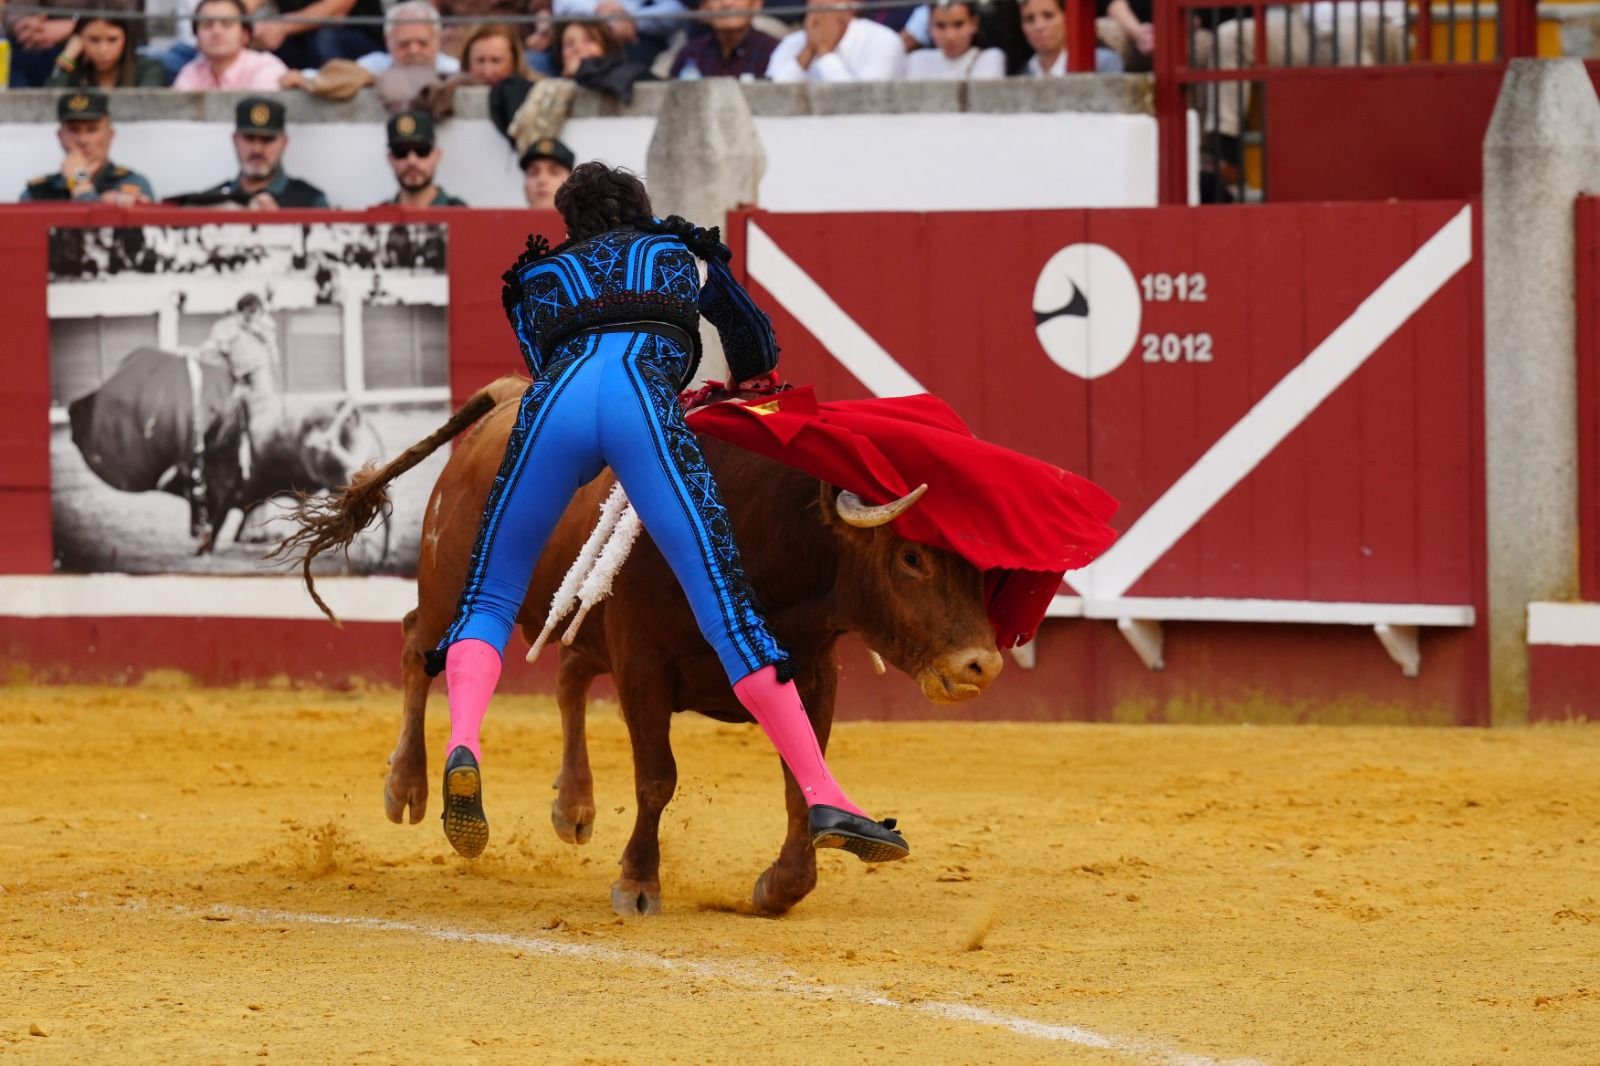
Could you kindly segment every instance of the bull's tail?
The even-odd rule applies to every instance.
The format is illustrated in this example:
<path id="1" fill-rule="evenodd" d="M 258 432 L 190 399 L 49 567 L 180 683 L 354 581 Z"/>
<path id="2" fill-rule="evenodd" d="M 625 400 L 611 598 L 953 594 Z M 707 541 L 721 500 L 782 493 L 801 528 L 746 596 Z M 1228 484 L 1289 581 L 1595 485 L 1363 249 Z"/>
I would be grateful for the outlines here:
<path id="1" fill-rule="evenodd" d="M 387 487 L 390 482 L 418 464 L 492 410 L 507 393 L 503 378 L 477 391 L 435 431 L 380 468 L 369 461 L 353 477 L 343 492 L 327 497 L 302 496 L 293 518 L 299 528 L 276 546 L 267 558 L 282 559 L 291 566 L 298 559 L 308 593 L 324 614 L 337 625 L 337 617 L 317 593 L 310 565 L 316 556 L 332 548 L 347 551 L 356 536 L 378 517 L 392 509 Z"/>

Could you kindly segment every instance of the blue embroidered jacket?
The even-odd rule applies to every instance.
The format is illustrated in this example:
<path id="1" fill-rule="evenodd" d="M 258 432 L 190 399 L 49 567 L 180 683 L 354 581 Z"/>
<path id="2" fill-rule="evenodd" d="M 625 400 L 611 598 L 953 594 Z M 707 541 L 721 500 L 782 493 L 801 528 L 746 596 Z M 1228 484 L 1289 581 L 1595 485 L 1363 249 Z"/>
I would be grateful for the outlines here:
<path id="1" fill-rule="evenodd" d="M 560 356 L 562 348 L 588 330 L 634 323 L 673 326 L 687 334 L 693 346 L 678 384 L 680 390 L 691 383 L 700 358 L 698 325 L 701 314 L 718 330 L 734 382 L 759 376 L 776 368 L 778 351 L 769 320 L 726 268 L 731 252 L 720 242 L 718 230 L 701 230 L 674 216 L 665 220 L 641 219 L 591 238 L 549 249 L 542 237 L 530 238 L 528 250 L 504 277 L 503 303 L 530 373 L 536 378 Z M 704 260 L 708 271 L 701 285 L 698 260 Z"/>

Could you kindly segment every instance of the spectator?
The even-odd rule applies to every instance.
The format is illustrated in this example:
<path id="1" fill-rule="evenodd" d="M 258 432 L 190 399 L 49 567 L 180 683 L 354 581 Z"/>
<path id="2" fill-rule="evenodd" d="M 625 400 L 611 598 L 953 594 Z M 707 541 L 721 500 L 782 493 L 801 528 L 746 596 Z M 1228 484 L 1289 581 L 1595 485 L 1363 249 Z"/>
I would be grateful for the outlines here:
<path id="1" fill-rule="evenodd" d="M 520 156 L 519 163 L 524 173 L 524 192 L 529 207 L 538 210 L 555 210 L 555 193 L 571 174 L 575 164 L 575 156 L 571 149 L 557 138 L 544 138 L 535 142 Z"/>
<path id="2" fill-rule="evenodd" d="M 439 11 L 427 0 L 402 0 L 388 10 L 385 16 L 385 51 L 373 51 L 359 58 L 360 65 L 377 77 L 394 66 L 431 69 L 443 77 L 459 73 L 461 65 L 457 59 L 441 50 L 442 29 Z"/>
<path id="3" fill-rule="evenodd" d="M 21 202 L 48 201 L 102 201 L 124 205 L 149 202 L 153 196 L 150 184 L 142 175 L 110 162 L 109 153 L 114 136 L 106 93 L 85 89 L 62 96 L 56 104 L 59 122 L 58 139 L 64 152 L 63 162 L 58 172 L 41 176 L 29 182 L 20 197 Z"/>
<path id="4" fill-rule="evenodd" d="M 269 20 L 257 22 L 253 28 L 256 46 L 277 55 L 288 67 L 295 69 L 318 69 L 331 59 L 356 59 L 384 46 L 378 21 L 384 17 L 383 0 L 274 0 L 278 15 L 317 20 L 342 20 L 349 16 L 374 19 L 374 24 L 344 25 L 339 22 Z M 251 15 L 263 6 L 264 0 L 244 0 Z"/>
<path id="5" fill-rule="evenodd" d="M 450 195 L 435 182 L 435 174 L 443 154 L 437 146 L 433 118 L 425 112 L 408 111 L 392 117 L 387 124 L 389 162 L 399 187 L 395 196 L 382 204 L 423 208 L 468 206 L 463 201 Z"/>
<path id="6" fill-rule="evenodd" d="M 467 39 L 462 54 L 461 66 L 474 82 L 492 87 L 513 75 L 526 79 L 529 75 L 521 38 L 516 31 L 505 25 L 490 24 L 476 27 Z"/>
<path id="7" fill-rule="evenodd" d="M 1067 73 L 1065 0 L 1024 0 L 1021 7 L 1023 33 L 1035 54 L 1026 67 L 1027 75 L 1039 77 L 1064 77 Z M 1096 47 L 1095 70 L 1102 73 L 1117 73 L 1123 70 L 1121 58 L 1109 48 Z"/>
<path id="8" fill-rule="evenodd" d="M 46 83 L 47 87 L 92 87 L 104 89 L 124 87 L 164 87 L 169 81 L 165 69 L 159 61 L 138 55 L 138 45 L 143 36 L 143 22 L 108 14 L 79 17 Z"/>
<path id="9" fill-rule="evenodd" d="M 480 24 L 497 22 L 515 24 L 522 30 L 529 30 L 528 24 L 516 21 L 526 16 L 544 14 L 548 20 L 552 0 L 432 0 L 440 15 L 447 19 L 464 21 L 453 21 L 444 27 L 442 50 L 451 56 L 459 58 L 463 55 L 466 36 Z M 542 47 L 549 48 L 551 42 L 545 41 Z"/>
<path id="10" fill-rule="evenodd" d="M 777 82 L 840 82 L 885 80 L 903 77 L 906 63 L 906 51 L 899 33 L 875 22 L 855 17 L 852 12 L 815 10 L 805 14 L 802 28 L 786 36 L 775 49 L 768 67 L 768 77 Z M 807 0 L 808 7 L 829 7 L 833 0 Z"/>
<path id="11" fill-rule="evenodd" d="M 162 63 L 169 84 L 184 65 L 198 55 L 197 41 L 192 20 L 197 0 L 144 0 L 144 9 L 147 15 L 158 17 L 145 22 L 150 41 L 142 53 Z"/>
<path id="12" fill-rule="evenodd" d="M 907 78 L 915 80 L 955 80 L 1004 78 L 1006 65 L 1004 53 L 995 48 L 978 48 L 975 43 L 979 27 L 976 13 L 968 0 L 942 0 L 930 11 L 930 30 L 935 46 L 912 52 L 907 58 Z"/>
<path id="13" fill-rule="evenodd" d="M 620 44 L 613 35 L 607 24 L 574 22 L 563 25 L 558 31 L 561 59 L 561 75 L 566 78 L 575 78 L 582 63 L 587 60 L 599 60 L 620 56 L 622 51 Z"/>
<path id="14" fill-rule="evenodd" d="M 309 183 L 289 176 L 282 170 L 281 161 L 288 142 L 285 126 L 285 111 L 282 103 L 259 97 L 247 97 L 236 106 L 236 130 L 233 141 L 240 168 L 237 176 L 209 189 L 172 198 L 169 202 L 182 205 L 259 210 L 276 210 L 280 208 L 325 208 L 330 205 L 322 191 Z"/>
<path id="15" fill-rule="evenodd" d="M 1154 28 L 1152 22 L 1152 0 L 1099 0 L 1096 34 L 1098 41 L 1121 57 L 1126 71 L 1147 72 L 1153 68 L 1154 40 Z"/>
<path id="16" fill-rule="evenodd" d="M 566 19 L 604 17 L 608 19 L 607 28 L 628 60 L 648 66 L 665 49 L 683 24 L 681 16 L 687 8 L 681 0 L 554 0 L 554 13 L 557 18 Z M 663 17 L 636 18 L 641 14 Z"/>
<path id="17" fill-rule="evenodd" d="M 1301 6 L 1267 8 L 1267 66 L 1302 65 L 1368 66 L 1378 63 L 1406 63 L 1405 39 L 1406 5 L 1398 0 L 1364 0 L 1358 3 L 1347 0 L 1325 0 Z M 1241 116 L 1249 110 L 1251 85 L 1245 81 L 1219 84 L 1216 89 L 1217 127 L 1225 140 L 1224 159 L 1237 164 Z M 1219 68 L 1229 69 L 1254 67 L 1255 18 L 1225 20 L 1217 26 L 1215 44 Z"/>
<path id="18" fill-rule="evenodd" d="M 553 56 L 556 39 L 554 19 L 547 13 L 541 13 L 536 19 L 524 40 L 525 56 L 530 70 L 536 75 L 544 77 L 554 77 L 558 73 L 557 64 Z"/>
<path id="19" fill-rule="evenodd" d="M 213 90 L 217 89 L 267 91 L 280 88 L 288 71 L 283 62 L 271 53 L 252 50 L 247 47 L 253 33 L 246 20 L 245 0 L 201 0 L 195 11 L 194 25 L 200 54 L 181 69 L 173 83 L 173 88 L 181 90 Z"/>
<path id="20" fill-rule="evenodd" d="M 700 10 L 713 16 L 706 21 L 710 32 L 689 38 L 677 55 L 670 70 L 670 77 L 765 77 L 772 54 L 778 43 L 778 39 L 753 27 L 753 15 L 761 6 L 761 0 L 703 0 Z"/>
<path id="21" fill-rule="evenodd" d="M 655 80 L 648 64 L 628 57 L 629 53 L 621 47 L 606 23 L 568 23 L 561 31 L 563 77 L 574 81 L 579 86 L 616 97 L 625 104 L 631 102 L 634 84 L 640 80 Z"/>
<path id="22" fill-rule="evenodd" d="M 44 86 L 52 71 L 54 61 L 73 32 L 75 21 L 72 16 L 56 16 L 39 13 L 15 14 L 12 8 L 0 1 L 0 14 L 3 18 L 3 36 L 11 41 L 11 64 L 9 86 L 21 88 L 35 88 Z M 85 10 L 100 5 L 96 0 L 63 0 L 63 2 L 39 6 Z M 107 6 L 126 6 L 124 0 Z"/>

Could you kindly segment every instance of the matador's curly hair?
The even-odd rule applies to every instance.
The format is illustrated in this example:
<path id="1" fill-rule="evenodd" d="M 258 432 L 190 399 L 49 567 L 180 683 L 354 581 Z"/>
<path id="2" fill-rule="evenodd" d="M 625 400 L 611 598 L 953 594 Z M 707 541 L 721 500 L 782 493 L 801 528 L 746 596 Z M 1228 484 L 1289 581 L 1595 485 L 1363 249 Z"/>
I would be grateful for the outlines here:
<path id="1" fill-rule="evenodd" d="M 643 182 L 627 170 L 592 161 L 579 165 L 555 194 L 555 205 L 567 225 L 569 240 L 578 241 L 593 237 L 640 217 L 650 217 L 653 213 L 650 199 Z"/>

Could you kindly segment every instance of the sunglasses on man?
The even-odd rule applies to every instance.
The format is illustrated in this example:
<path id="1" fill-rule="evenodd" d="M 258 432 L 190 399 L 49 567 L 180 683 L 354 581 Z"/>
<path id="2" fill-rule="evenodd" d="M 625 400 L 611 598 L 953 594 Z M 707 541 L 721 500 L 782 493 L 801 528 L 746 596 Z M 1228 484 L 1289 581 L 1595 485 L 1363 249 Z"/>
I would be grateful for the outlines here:
<path id="1" fill-rule="evenodd" d="M 389 150 L 391 157 L 397 161 L 413 156 L 420 158 L 425 158 L 433 152 L 433 145 L 410 143 L 404 144 L 391 145 Z"/>

